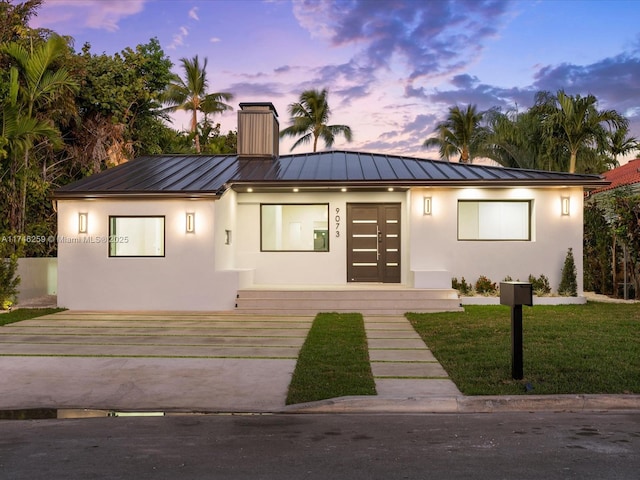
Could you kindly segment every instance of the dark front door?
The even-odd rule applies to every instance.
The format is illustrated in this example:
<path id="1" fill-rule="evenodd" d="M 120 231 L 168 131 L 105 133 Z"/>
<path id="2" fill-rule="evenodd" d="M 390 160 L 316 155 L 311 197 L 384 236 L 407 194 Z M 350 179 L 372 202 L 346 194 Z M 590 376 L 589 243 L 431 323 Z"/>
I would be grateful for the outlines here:
<path id="1" fill-rule="evenodd" d="M 367 282 L 400 283 L 401 230 L 400 219 L 400 204 L 347 204 L 347 282 Z"/>

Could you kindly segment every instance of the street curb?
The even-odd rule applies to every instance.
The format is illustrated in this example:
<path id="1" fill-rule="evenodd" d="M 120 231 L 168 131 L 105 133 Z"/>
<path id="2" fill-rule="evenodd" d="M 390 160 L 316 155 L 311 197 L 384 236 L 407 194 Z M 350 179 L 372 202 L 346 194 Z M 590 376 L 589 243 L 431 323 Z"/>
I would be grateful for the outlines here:
<path id="1" fill-rule="evenodd" d="M 597 411 L 640 411 L 640 395 L 610 395 L 582 394 L 580 395 L 537 395 L 515 396 L 434 396 L 412 397 L 349 396 L 288 406 L 276 413 L 442 413 L 486 413 L 509 412 L 580 411 L 586 412 Z"/>

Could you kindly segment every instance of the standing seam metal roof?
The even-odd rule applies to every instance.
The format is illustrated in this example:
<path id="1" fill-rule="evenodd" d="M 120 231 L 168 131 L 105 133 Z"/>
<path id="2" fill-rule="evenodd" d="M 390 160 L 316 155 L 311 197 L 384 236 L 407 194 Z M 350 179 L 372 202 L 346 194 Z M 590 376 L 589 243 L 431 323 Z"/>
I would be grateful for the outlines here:
<path id="1" fill-rule="evenodd" d="M 561 185 L 604 186 L 609 183 L 600 176 L 559 172 L 517 169 L 458 163 L 373 153 L 342 151 L 323 152 L 285 155 L 274 160 L 270 158 L 243 158 L 236 155 L 163 155 L 142 157 L 62 187 L 55 192 L 54 198 L 95 196 L 170 195 L 220 195 L 233 184 L 253 184 L 266 187 L 286 184 L 360 186 L 387 184 L 411 186 L 456 185 Z"/>

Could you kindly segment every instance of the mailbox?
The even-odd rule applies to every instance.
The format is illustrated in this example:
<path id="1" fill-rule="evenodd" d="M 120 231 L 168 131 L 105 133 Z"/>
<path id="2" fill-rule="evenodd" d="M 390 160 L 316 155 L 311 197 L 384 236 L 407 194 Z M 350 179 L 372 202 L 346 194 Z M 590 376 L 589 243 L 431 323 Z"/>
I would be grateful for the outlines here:
<path id="1" fill-rule="evenodd" d="M 510 306 L 511 308 L 511 343 L 512 365 L 512 378 L 518 380 L 523 379 L 523 343 L 522 312 L 522 305 L 532 306 L 532 284 L 524 282 L 500 282 L 500 304 Z"/>
<path id="2" fill-rule="evenodd" d="M 524 305 L 531 306 L 533 305 L 532 298 L 532 284 L 524 282 L 500 282 L 500 304 L 509 306 Z"/>

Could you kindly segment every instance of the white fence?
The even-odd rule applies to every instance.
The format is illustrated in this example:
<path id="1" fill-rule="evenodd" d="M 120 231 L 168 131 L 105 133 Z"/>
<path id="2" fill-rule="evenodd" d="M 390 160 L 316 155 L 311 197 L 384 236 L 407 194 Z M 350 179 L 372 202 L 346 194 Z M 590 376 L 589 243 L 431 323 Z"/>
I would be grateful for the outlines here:
<path id="1" fill-rule="evenodd" d="M 57 295 L 57 258 L 20 258 L 18 261 L 18 267 L 17 272 L 21 279 L 18 289 L 18 303 L 47 295 Z"/>

